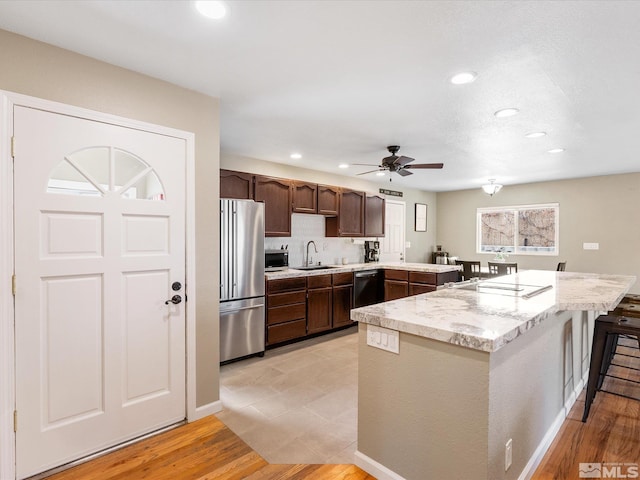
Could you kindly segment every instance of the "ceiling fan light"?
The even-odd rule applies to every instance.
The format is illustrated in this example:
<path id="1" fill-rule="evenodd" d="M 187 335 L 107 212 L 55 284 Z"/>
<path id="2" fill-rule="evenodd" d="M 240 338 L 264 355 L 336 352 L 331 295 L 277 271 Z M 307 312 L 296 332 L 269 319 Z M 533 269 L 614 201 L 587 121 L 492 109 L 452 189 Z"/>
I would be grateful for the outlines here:
<path id="1" fill-rule="evenodd" d="M 342 169 L 346 169 L 349 168 L 349 165 L 344 163 L 338 165 L 338 168 Z"/>
<path id="2" fill-rule="evenodd" d="M 490 179 L 488 184 L 482 185 L 482 188 L 485 193 L 491 196 L 499 192 L 503 185 L 495 183 L 495 179 Z"/>
<path id="3" fill-rule="evenodd" d="M 383 171 L 380 171 L 376 173 L 376 176 L 383 176 L 387 173 Z"/>

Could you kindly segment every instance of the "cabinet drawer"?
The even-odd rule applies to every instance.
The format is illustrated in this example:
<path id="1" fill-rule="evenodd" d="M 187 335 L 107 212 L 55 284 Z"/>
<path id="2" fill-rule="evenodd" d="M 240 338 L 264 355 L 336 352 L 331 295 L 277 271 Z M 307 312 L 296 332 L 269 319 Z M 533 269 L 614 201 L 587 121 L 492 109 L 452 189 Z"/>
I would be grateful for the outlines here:
<path id="1" fill-rule="evenodd" d="M 306 336 L 306 320 L 298 320 L 282 324 L 267 327 L 267 344 L 271 345 L 285 341 Z"/>
<path id="2" fill-rule="evenodd" d="M 408 279 L 408 274 L 409 272 L 405 270 L 384 270 L 384 276 L 385 280 L 389 279 L 390 280 L 394 280 L 407 281 Z"/>
<path id="3" fill-rule="evenodd" d="M 417 295 L 418 294 L 431 292 L 436 290 L 437 289 L 435 285 L 433 285 L 410 283 L 409 286 L 409 296 Z"/>
<path id="4" fill-rule="evenodd" d="M 409 272 L 409 281 L 412 283 L 421 283 L 433 285 L 436 285 L 436 273 L 420 272 Z"/>
<path id="5" fill-rule="evenodd" d="M 284 292 L 286 291 L 306 289 L 306 277 L 293 277 L 295 278 L 276 279 L 267 281 L 267 292 L 270 293 Z"/>
<path id="6" fill-rule="evenodd" d="M 343 273 L 336 273 L 332 275 L 333 279 L 333 285 L 335 286 L 346 285 L 351 285 L 353 282 L 353 274 L 350 272 L 345 272 Z"/>
<path id="7" fill-rule="evenodd" d="M 306 295 L 304 290 L 300 291 L 292 292 L 276 294 L 271 294 L 267 296 L 267 305 L 269 308 L 305 302 Z"/>
<path id="8" fill-rule="evenodd" d="M 307 288 L 310 289 L 316 288 L 331 287 L 331 274 L 321 275 L 311 276 L 307 277 Z"/>
<path id="9" fill-rule="evenodd" d="M 267 309 L 267 324 L 271 325 L 300 319 L 304 320 L 306 312 L 306 303 L 300 303 L 298 304 L 288 305 L 277 307 Z"/>

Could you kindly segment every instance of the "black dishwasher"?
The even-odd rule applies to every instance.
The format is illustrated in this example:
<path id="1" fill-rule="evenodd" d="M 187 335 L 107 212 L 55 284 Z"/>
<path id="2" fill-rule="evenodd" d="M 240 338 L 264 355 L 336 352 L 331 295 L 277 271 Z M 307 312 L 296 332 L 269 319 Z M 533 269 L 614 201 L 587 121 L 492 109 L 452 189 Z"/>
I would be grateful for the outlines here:
<path id="1" fill-rule="evenodd" d="M 383 270 L 365 270 L 354 273 L 354 308 L 361 307 L 382 302 L 384 299 L 384 285 Z"/>

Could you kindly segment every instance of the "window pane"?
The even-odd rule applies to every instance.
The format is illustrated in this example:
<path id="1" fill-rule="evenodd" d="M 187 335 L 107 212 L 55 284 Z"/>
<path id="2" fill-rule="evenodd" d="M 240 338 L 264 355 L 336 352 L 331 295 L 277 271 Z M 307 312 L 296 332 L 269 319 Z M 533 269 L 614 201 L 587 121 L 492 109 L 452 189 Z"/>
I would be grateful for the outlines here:
<path id="1" fill-rule="evenodd" d="M 101 192 L 69 163 L 65 159 L 54 168 L 48 181 L 47 189 L 47 193 L 57 193 L 77 195 L 102 196 Z"/>
<path id="2" fill-rule="evenodd" d="M 555 250 L 556 232 L 556 210 L 553 208 L 541 208 L 539 209 L 520 210 L 518 220 L 518 250 L 523 251 L 530 251 L 551 252 Z"/>
<path id="3" fill-rule="evenodd" d="M 508 252 L 514 252 L 515 218 L 515 211 L 504 210 L 506 211 L 485 212 L 481 214 L 481 243 L 480 247 L 482 252 L 495 252 L 499 251 Z"/>
<path id="4" fill-rule="evenodd" d="M 161 201 L 164 200 L 164 190 L 155 172 L 150 171 L 124 192 L 122 194 L 123 198 L 151 200 L 157 200 Z"/>
<path id="5" fill-rule="evenodd" d="M 110 162 L 109 155 L 109 147 L 91 147 L 76 152 L 68 156 L 69 161 L 79 167 L 81 171 L 86 172 L 87 175 L 105 190 L 109 189 Z"/>

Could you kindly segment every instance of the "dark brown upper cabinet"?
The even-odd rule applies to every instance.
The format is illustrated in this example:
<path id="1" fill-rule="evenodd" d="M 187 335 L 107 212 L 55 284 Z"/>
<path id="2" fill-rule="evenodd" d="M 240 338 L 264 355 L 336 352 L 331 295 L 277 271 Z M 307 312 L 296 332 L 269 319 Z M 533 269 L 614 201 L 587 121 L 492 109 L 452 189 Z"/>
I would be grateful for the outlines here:
<path id="1" fill-rule="evenodd" d="M 338 217 L 327 217 L 325 220 L 325 235 L 328 237 L 360 237 L 364 235 L 365 193 L 348 189 L 341 189 L 339 201 L 339 212 Z"/>
<path id="2" fill-rule="evenodd" d="M 220 169 L 220 198 L 245 199 L 253 199 L 253 175 L 249 173 L 239 172 Z"/>
<path id="3" fill-rule="evenodd" d="M 366 194 L 365 205 L 365 237 L 383 237 L 385 234 L 385 198 L 379 195 L 370 194 Z"/>
<path id="4" fill-rule="evenodd" d="M 297 213 L 318 214 L 317 203 L 317 193 L 318 185 L 316 184 L 299 181 L 292 181 L 292 193 L 293 197 L 292 208 L 292 212 Z"/>
<path id="5" fill-rule="evenodd" d="M 292 184 L 291 180 L 272 177 L 260 176 L 256 175 L 254 181 L 254 200 L 264 202 L 265 206 L 265 236 L 270 237 L 287 237 L 291 236 L 291 214 L 292 192 Z"/>
<path id="6" fill-rule="evenodd" d="M 318 209 L 317 213 L 326 216 L 337 216 L 339 211 L 339 203 L 340 189 L 337 187 L 319 184 L 317 193 L 318 201 Z"/>

